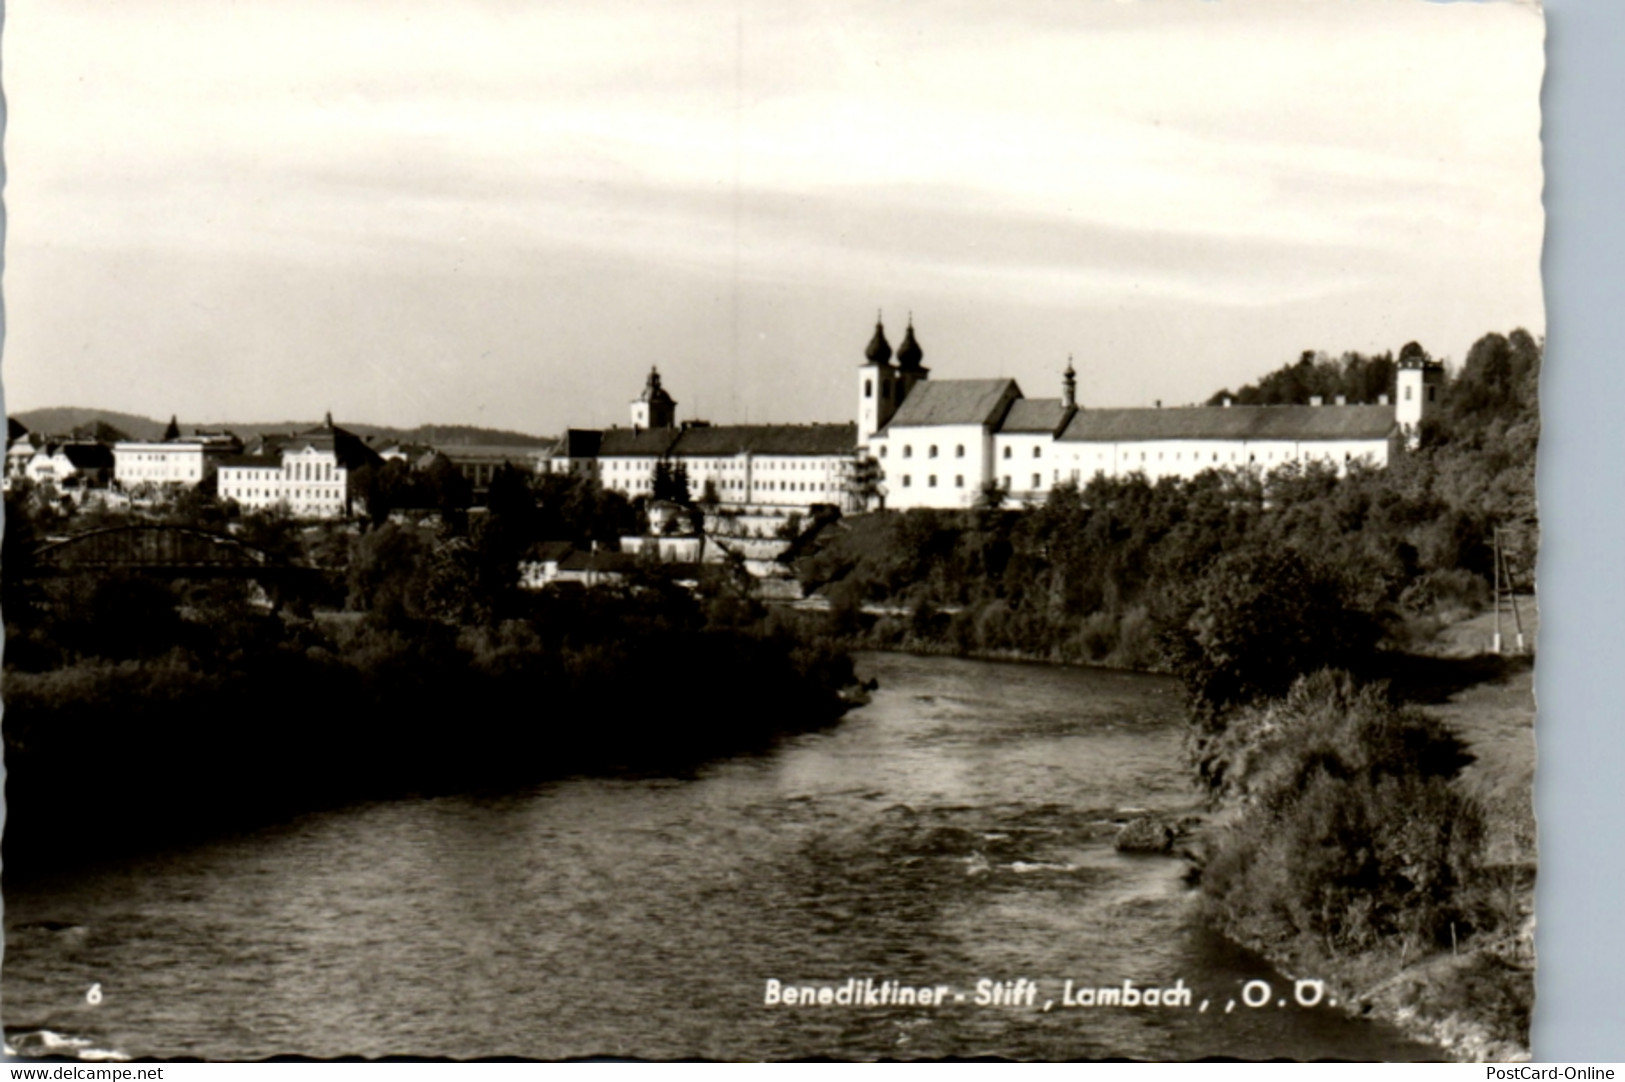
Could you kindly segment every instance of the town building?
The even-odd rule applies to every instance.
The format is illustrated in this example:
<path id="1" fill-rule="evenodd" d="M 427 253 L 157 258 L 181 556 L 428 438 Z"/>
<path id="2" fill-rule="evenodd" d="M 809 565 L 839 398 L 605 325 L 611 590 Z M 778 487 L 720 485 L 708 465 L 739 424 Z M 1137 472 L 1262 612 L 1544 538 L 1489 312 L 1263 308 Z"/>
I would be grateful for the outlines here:
<path id="1" fill-rule="evenodd" d="M 469 482 L 476 494 L 485 492 L 498 472 L 506 466 L 530 475 L 550 473 L 550 464 L 554 451 L 553 440 L 539 445 L 437 445 L 436 450 L 450 462 Z"/>
<path id="2" fill-rule="evenodd" d="M 669 495 L 655 492 L 657 472 L 663 468 L 685 477 L 691 500 L 723 507 L 805 509 L 824 504 L 854 510 L 851 493 L 857 426 L 853 424 L 714 425 L 704 421 L 676 422 L 675 401 L 661 385 L 658 372 L 652 369 L 642 395 L 631 403 L 631 427 L 597 431 L 571 430 L 561 442 L 551 464 L 552 471 L 596 478 L 604 488 L 635 499 Z M 665 422 L 652 428 L 641 424 L 644 419 Z"/>
<path id="3" fill-rule="evenodd" d="M 112 479 L 114 461 L 111 449 L 104 444 L 93 441 L 48 441 L 37 447 L 24 468 L 24 476 L 37 484 L 55 484 L 60 486 L 72 478 L 77 485 L 104 486 Z"/>
<path id="4" fill-rule="evenodd" d="M 182 436 L 173 417 L 163 439 L 158 441 L 119 441 L 112 446 L 115 482 L 127 492 L 149 487 L 161 489 L 166 488 L 195 487 L 226 457 L 243 453 L 243 442 L 232 433 L 195 430 L 191 436 Z"/>
<path id="5" fill-rule="evenodd" d="M 246 510 L 259 511 L 280 508 L 295 518 L 330 519 L 351 517 L 357 510 L 351 485 L 355 472 L 365 466 L 381 464 L 382 458 L 360 437 L 333 424 L 330 413 L 323 424 L 305 432 L 282 436 L 264 436 L 253 453 L 225 457 L 217 468 L 219 499 L 233 500 Z"/>

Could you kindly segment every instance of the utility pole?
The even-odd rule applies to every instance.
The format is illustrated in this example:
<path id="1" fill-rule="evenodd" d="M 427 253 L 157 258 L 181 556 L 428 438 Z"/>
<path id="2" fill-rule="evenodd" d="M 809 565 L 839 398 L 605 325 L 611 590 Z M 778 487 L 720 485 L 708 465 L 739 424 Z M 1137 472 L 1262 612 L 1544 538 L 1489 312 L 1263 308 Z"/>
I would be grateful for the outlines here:
<path id="1" fill-rule="evenodd" d="M 1509 563 L 1500 541 L 1502 529 L 1495 526 L 1492 531 L 1493 543 L 1493 590 L 1495 618 L 1492 650 L 1498 655 L 1502 653 L 1501 610 L 1501 601 L 1503 590 L 1510 604 L 1515 627 L 1514 653 L 1522 655 L 1525 651 L 1525 640 Z"/>
<path id="2" fill-rule="evenodd" d="M 1492 528 L 1492 593 L 1494 613 L 1494 629 L 1492 641 L 1492 652 L 1499 656 L 1502 652 L 1501 613 L 1500 591 L 1501 585 L 1501 568 L 1499 538 L 1499 527 Z"/>

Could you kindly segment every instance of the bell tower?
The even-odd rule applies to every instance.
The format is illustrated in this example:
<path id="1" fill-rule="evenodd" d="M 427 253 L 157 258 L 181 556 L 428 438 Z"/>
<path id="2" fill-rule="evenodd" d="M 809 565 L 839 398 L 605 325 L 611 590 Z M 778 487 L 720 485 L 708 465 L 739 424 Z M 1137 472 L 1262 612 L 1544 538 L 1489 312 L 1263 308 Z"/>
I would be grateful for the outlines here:
<path id="1" fill-rule="evenodd" d="M 922 365 L 923 351 L 917 341 L 910 314 L 905 336 L 897 351 L 899 387 L 895 405 L 901 405 L 917 383 L 928 378 L 929 370 Z"/>
<path id="2" fill-rule="evenodd" d="M 675 426 L 675 401 L 663 387 L 657 369 L 652 366 L 642 394 L 631 403 L 631 423 L 636 428 L 668 428 Z"/>
<path id="3" fill-rule="evenodd" d="M 1420 347 L 1407 346 L 1401 353 L 1397 365 L 1395 381 L 1395 419 L 1404 434 L 1408 447 L 1413 449 L 1419 444 L 1421 424 L 1437 412 L 1439 395 L 1444 383 L 1444 365 L 1428 357 Z"/>
<path id="4" fill-rule="evenodd" d="M 891 363 L 892 349 L 886 338 L 881 318 L 878 314 L 874 333 L 864 352 L 864 361 L 860 366 L 858 374 L 858 443 L 864 444 L 888 423 L 901 399 L 898 373 Z"/>

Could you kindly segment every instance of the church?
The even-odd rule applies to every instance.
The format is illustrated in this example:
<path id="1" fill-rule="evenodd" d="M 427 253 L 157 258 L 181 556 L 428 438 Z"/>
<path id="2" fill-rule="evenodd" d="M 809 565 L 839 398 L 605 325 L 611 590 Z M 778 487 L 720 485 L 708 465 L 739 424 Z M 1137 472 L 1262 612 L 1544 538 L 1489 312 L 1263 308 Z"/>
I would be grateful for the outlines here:
<path id="1" fill-rule="evenodd" d="M 1303 405 L 1118 408 L 1092 408 L 1079 404 L 1075 371 L 1069 359 L 1058 398 L 1026 398 L 1014 378 L 932 380 L 911 320 L 894 356 L 882 323 L 878 321 L 858 372 L 858 456 L 872 458 L 878 467 L 884 506 L 891 509 L 972 507 L 992 485 L 1016 502 L 1041 500 L 1058 483 L 1085 484 L 1097 474 L 1115 478 L 1138 472 L 1150 480 L 1193 477 L 1205 470 L 1251 468 L 1265 473 L 1289 463 L 1321 462 L 1343 472 L 1356 463 L 1384 467 L 1415 438 L 1420 424 L 1436 405 L 1444 368 L 1436 361 L 1412 360 L 1400 364 L 1393 404 L 1385 394 L 1375 403 L 1320 402 Z"/>

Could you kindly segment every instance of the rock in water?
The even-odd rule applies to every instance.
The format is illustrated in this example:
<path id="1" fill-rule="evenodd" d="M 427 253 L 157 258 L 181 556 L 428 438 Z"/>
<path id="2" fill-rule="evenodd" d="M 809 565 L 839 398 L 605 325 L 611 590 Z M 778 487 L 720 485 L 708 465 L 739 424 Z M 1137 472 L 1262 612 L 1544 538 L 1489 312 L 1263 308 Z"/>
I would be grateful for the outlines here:
<path id="1" fill-rule="evenodd" d="M 1178 835 L 1176 829 L 1169 823 L 1154 816 L 1143 816 L 1131 820 L 1122 827 L 1117 836 L 1115 846 L 1118 851 L 1127 852 L 1167 854 L 1171 852 Z"/>

